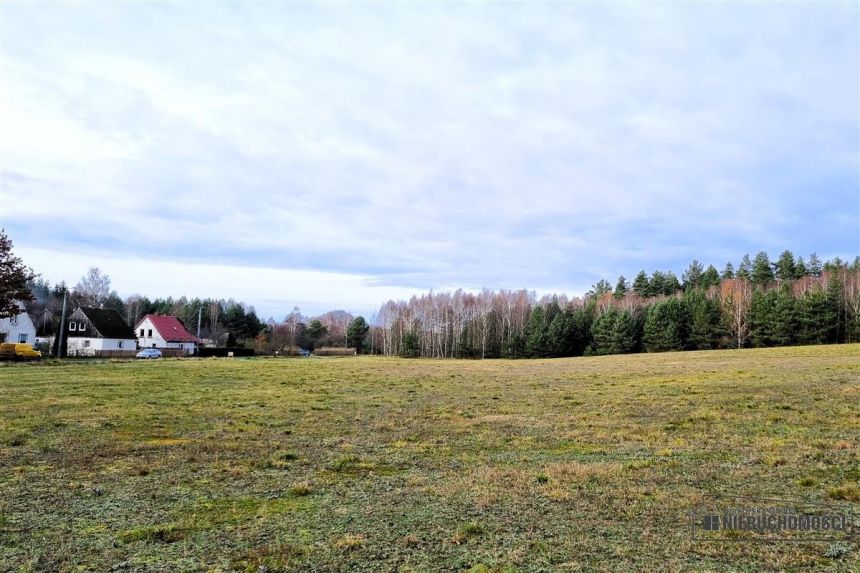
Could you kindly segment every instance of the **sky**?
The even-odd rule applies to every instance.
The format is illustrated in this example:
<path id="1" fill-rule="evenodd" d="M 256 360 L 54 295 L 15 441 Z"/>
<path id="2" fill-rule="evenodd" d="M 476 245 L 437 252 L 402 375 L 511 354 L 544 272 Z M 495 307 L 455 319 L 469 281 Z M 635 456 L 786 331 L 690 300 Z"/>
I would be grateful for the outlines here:
<path id="1" fill-rule="evenodd" d="M 223 297 L 246 301 L 262 316 L 280 318 L 297 305 L 308 315 L 338 308 L 369 315 L 386 301 L 432 290 L 521 288 L 580 296 L 597 281 L 661 268 L 681 273 L 693 258 L 719 267 L 760 250 L 853 259 L 860 251 L 860 11 L 856 2 L 792 4 L 645 3 L 579 4 L 448 3 L 404 4 L 170 3 L 11 3 L 0 4 L 0 223 L 15 243 L 15 252 L 47 280 L 75 284 L 90 265 L 102 268 L 120 295 Z"/>

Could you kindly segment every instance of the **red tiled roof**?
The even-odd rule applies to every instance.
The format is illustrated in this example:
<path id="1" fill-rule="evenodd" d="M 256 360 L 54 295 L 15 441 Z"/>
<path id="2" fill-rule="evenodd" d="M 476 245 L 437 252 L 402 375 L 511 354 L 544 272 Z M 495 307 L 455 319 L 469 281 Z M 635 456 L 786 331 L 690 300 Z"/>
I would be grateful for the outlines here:
<path id="1" fill-rule="evenodd" d="M 149 319 L 162 338 L 169 342 L 198 342 L 198 339 L 187 331 L 179 319 L 174 316 L 151 314 L 147 314 L 140 320 L 135 328 L 135 331 L 143 321 Z"/>

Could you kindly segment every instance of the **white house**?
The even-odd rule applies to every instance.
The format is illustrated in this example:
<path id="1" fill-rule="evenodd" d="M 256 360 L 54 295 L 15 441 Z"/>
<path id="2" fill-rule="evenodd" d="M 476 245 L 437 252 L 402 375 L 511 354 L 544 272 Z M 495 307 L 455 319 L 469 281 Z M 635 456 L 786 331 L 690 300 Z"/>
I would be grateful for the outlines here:
<path id="1" fill-rule="evenodd" d="M 196 336 L 189 333 L 181 321 L 175 316 L 147 314 L 139 321 L 134 330 L 141 348 L 175 349 L 182 349 L 187 356 L 196 354 L 199 341 Z"/>
<path id="2" fill-rule="evenodd" d="M 72 356 L 117 356 L 133 354 L 137 348 L 137 340 L 132 329 L 125 322 L 118 312 L 112 309 L 99 309 L 87 307 L 79 307 L 68 317 L 65 328 L 65 334 L 67 341 L 67 355 Z"/>
<path id="3" fill-rule="evenodd" d="M 0 319 L 0 343 L 6 342 L 35 344 L 36 340 L 36 328 L 30 316 L 26 311 L 23 303 L 18 302 L 19 313 L 14 317 Z"/>

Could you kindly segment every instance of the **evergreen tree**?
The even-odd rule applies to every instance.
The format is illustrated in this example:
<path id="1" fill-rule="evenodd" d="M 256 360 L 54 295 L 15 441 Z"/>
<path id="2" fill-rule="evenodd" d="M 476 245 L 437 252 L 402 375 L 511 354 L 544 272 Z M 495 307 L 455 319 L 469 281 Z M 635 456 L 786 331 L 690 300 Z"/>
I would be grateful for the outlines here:
<path id="1" fill-rule="evenodd" d="M 618 277 L 618 278 L 613 295 L 617 299 L 623 298 L 626 293 L 628 289 L 626 278 L 622 275 Z"/>
<path id="2" fill-rule="evenodd" d="M 571 342 L 572 343 L 567 314 L 563 312 L 557 312 L 549 323 L 547 330 L 547 341 L 549 345 L 548 355 L 553 357 L 572 356 Z"/>
<path id="3" fill-rule="evenodd" d="M 660 295 L 664 293 L 665 286 L 665 282 L 666 282 L 664 273 L 656 269 L 652 274 L 649 283 L 649 291 L 652 296 L 656 296 Z"/>
<path id="4" fill-rule="evenodd" d="M 328 330 L 326 326 L 325 327 L 319 319 L 313 319 L 304 331 L 306 338 L 306 348 L 310 350 L 314 349 L 322 338 L 327 334 Z M 404 346 L 407 344 L 404 340 Z"/>
<path id="5" fill-rule="evenodd" d="M 612 292 L 612 288 L 609 282 L 604 279 L 600 279 L 594 286 L 593 284 L 590 294 L 596 298 L 600 297 L 607 293 Z"/>
<path id="6" fill-rule="evenodd" d="M 827 319 L 832 320 L 832 329 L 829 342 L 834 343 L 844 342 L 847 323 L 847 310 L 842 280 L 835 272 L 827 284 L 826 294 L 828 309 Z"/>
<path id="7" fill-rule="evenodd" d="M 796 264 L 793 254 L 790 250 L 786 250 L 781 253 L 779 258 L 775 264 L 776 276 L 783 281 L 789 281 L 796 278 Z"/>
<path id="8" fill-rule="evenodd" d="M 707 289 L 713 286 L 719 285 L 720 277 L 718 270 L 712 265 L 709 265 L 705 271 L 702 276 L 701 283 L 702 288 Z"/>
<path id="9" fill-rule="evenodd" d="M 664 280 L 663 285 L 662 294 L 669 296 L 675 294 L 680 290 L 682 290 L 681 284 L 678 279 L 676 275 L 672 271 L 668 271 L 664 276 Z"/>
<path id="10" fill-rule="evenodd" d="M 753 265 L 748 254 L 745 254 L 743 257 L 739 267 L 736 274 L 737 278 L 741 278 L 749 280 L 751 277 Z"/>
<path id="11" fill-rule="evenodd" d="M 549 350 L 549 340 L 547 334 L 546 314 L 543 306 L 537 306 L 533 310 L 525 331 L 525 355 L 529 357 L 544 357 L 548 356 Z"/>
<path id="12" fill-rule="evenodd" d="M 347 334 L 347 346 L 356 348 L 356 353 L 361 354 L 363 349 L 364 343 L 369 331 L 370 327 L 363 316 L 358 316 L 351 321 L 348 327 Z"/>
<path id="13" fill-rule="evenodd" d="M 628 311 L 620 311 L 613 307 L 604 312 L 594 321 L 592 329 L 593 343 L 593 352 L 600 355 L 609 354 L 627 353 L 636 351 L 639 345 L 640 327 L 632 313 Z"/>
<path id="14" fill-rule="evenodd" d="M 643 298 L 646 297 L 651 296 L 651 290 L 648 276 L 644 270 L 641 270 L 635 277 L 632 287 L 635 293 Z"/>
<path id="15" fill-rule="evenodd" d="M 774 304 L 771 329 L 773 344 L 779 346 L 787 346 L 795 343 L 796 339 L 796 333 L 799 325 L 796 302 L 787 285 L 784 285 L 776 294 L 776 299 Z"/>
<path id="16" fill-rule="evenodd" d="M 766 293 L 757 288 L 753 293 L 752 299 L 749 312 L 750 338 L 751 345 L 755 347 L 767 347 L 773 345 L 774 312 L 776 300 L 774 291 Z"/>
<path id="17" fill-rule="evenodd" d="M 574 310 L 568 311 L 569 317 L 567 322 L 568 326 L 568 333 L 570 349 L 570 355 L 575 356 L 579 356 L 583 355 L 592 343 L 592 327 L 595 320 L 596 310 L 594 303 L 590 303 Z"/>
<path id="18" fill-rule="evenodd" d="M 401 352 L 401 356 L 407 358 L 414 358 L 420 356 L 420 345 L 417 335 L 411 332 L 407 332 L 403 338 Z"/>
<path id="19" fill-rule="evenodd" d="M 718 348 L 726 333 L 723 327 L 719 303 L 715 300 L 709 298 L 699 289 L 685 294 L 684 301 L 689 310 L 690 318 L 690 327 L 689 346 L 694 349 L 707 349 Z"/>
<path id="20" fill-rule="evenodd" d="M 799 256 L 795 264 L 795 278 L 802 278 L 808 275 L 809 271 L 803 258 Z"/>
<path id="21" fill-rule="evenodd" d="M 832 260 L 828 260 L 824 265 L 824 270 L 831 272 L 837 272 L 843 268 L 847 268 L 847 263 L 843 262 L 841 258 L 837 256 Z"/>
<path id="22" fill-rule="evenodd" d="M 33 297 L 28 285 L 37 277 L 29 267 L 25 266 L 22 260 L 14 255 L 12 251 L 13 244 L 3 229 L 0 229 L 0 319 L 13 317 L 18 315 L 20 311 L 18 305 L 19 301 L 30 301 Z"/>
<path id="23" fill-rule="evenodd" d="M 757 285 L 765 285 L 774 280 L 773 270 L 767 254 L 765 251 L 760 251 L 756 256 L 753 263 L 753 267 L 751 275 L 752 282 Z"/>
<path id="24" fill-rule="evenodd" d="M 801 344 L 823 344 L 836 342 L 836 335 L 837 311 L 824 290 L 817 289 L 805 293 L 797 302 L 797 317 L 798 321 L 797 342 Z"/>
<path id="25" fill-rule="evenodd" d="M 644 325 L 644 344 L 647 352 L 655 352 L 675 350 L 682 350 L 687 347 L 690 329 L 690 318 L 689 311 L 683 299 L 670 299 L 649 305 L 646 313 Z"/>
<path id="26" fill-rule="evenodd" d="M 731 279 L 735 276 L 733 264 L 729 260 L 725 266 L 721 276 L 722 279 Z"/>
<path id="27" fill-rule="evenodd" d="M 694 259 L 690 264 L 687 270 L 682 275 L 683 286 L 684 290 L 689 290 L 700 286 L 704 269 L 703 265 L 698 260 Z"/>
<path id="28" fill-rule="evenodd" d="M 810 275 L 814 277 L 819 277 L 822 272 L 822 262 L 814 251 L 810 256 L 807 266 Z"/>

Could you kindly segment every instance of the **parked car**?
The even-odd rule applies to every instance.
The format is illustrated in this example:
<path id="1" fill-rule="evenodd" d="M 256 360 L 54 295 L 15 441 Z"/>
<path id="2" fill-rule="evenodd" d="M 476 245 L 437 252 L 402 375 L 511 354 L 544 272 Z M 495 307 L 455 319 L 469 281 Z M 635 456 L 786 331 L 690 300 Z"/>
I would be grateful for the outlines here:
<path id="1" fill-rule="evenodd" d="M 148 348 L 142 350 L 136 354 L 136 358 L 141 359 L 154 359 L 161 358 L 162 354 L 160 350 L 153 348 Z"/>
<path id="2" fill-rule="evenodd" d="M 299 354 L 301 355 L 299 356 L 306 357 L 311 356 L 311 351 L 304 349 L 300 349 Z"/>
<path id="3" fill-rule="evenodd" d="M 34 349 L 32 345 L 24 343 L 4 343 L 0 345 L 0 360 L 41 360 L 42 355 L 40 351 Z"/>

